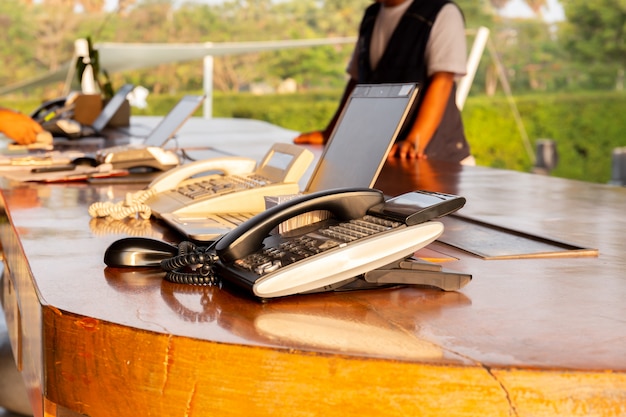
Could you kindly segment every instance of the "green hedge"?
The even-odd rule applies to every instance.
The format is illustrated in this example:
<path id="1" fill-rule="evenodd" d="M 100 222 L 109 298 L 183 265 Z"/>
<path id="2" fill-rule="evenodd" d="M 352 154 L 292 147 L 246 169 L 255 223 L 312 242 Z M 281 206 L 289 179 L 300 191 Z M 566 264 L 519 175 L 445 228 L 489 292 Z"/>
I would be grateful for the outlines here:
<path id="1" fill-rule="evenodd" d="M 626 107 L 626 94 L 601 92 L 597 93 L 538 95 L 517 97 L 513 100 L 505 97 L 470 97 L 465 104 L 463 115 L 467 137 L 479 165 L 530 172 L 532 169 L 537 139 L 550 139 L 555 142 L 559 157 L 557 166 L 551 175 L 586 181 L 605 183 L 610 179 L 612 149 L 626 145 L 626 118 L 620 114 Z M 305 131 L 323 127 L 334 112 L 341 92 L 319 93 L 281 96 L 217 95 L 214 99 L 215 117 L 243 117 L 259 119 L 298 131 Z M 520 115 L 521 125 L 516 120 L 516 114 Z"/>
<path id="2" fill-rule="evenodd" d="M 532 168 L 536 140 L 541 139 L 555 140 L 559 156 L 559 162 L 552 175 L 566 178 L 603 183 L 609 182 L 611 172 L 611 153 L 614 148 L 626 146 L 626 119 L 621 113 L 626 107 L 626 94 L 600 92 L 594 93 L 529 95 L 515 98 L 515 109 L 506 97 L 469 97 L 465 105 L 463 115 L 467 137 L 479 165 L 530 172 Z M 230 94 L 216 93 L 213 99 L 214 117 L 228 117 L 260 119 L 295 131 L 306 131 L 321 128 L 325 125 L 336 109 L 341 91 L 286 95 L 269 95 L 259 96 L 246 93 Z M 132 109 L 135 115 L 149 114 L 162 116 L 174 106 L 182 94 L 178 96 L 149 96 L 147 109 L 142 110 Z M 3 105 L 29 112 L 38 104 L 33 100 L 3 101 Z M 517 110 L 530 143 L 526 143 L 515 118 Z"/>
<path id="3" fill-rule="evenodd" d="M 534 153 L 537 139 L 552 139 L 558 148 L 559 162 L 551 175 L 579 180 L 605 183 L 609 181 L 611 173 L 611 155 L 614 148 L 626 146 L 626 120 L 621 113 L 626 106 L 626 95 L 615 93 L 564 94 L 516 97 L 515 102 Z M 528 171 L 532 168 L 522 137 L 513 117 L 514 112 L 505 98 L 481 98 L 469 99 L 465 107 L 464 116 L 468 136 L 479 164 L 483 165 Z"/>

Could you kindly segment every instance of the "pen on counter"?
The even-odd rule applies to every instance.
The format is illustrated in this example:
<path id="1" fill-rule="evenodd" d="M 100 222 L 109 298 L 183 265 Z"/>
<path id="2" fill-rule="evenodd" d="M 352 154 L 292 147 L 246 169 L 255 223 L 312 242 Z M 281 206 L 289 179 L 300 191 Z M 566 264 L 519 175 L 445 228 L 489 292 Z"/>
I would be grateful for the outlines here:
<path id="1" fill-rule="evenodd" d="M 31 169 L 31 173 L 47 173 L 65 171 L 70 171 L 75 170 L 76 166 L 77 165 L 71 164 L 67 164 L 65 165 L 56 165 L 39 167 L 33 168 Z"/>
<path id="2" fill-rule="evenodd" d="M 88 171 L 74 174 L 70 174 L 62 177 L 58 177 L 46 179 L 43 182 L 50 183 L 70 182 L 77 181 L 88 181 L 92 179 L 112 177 L 125 176 L 129 175 L 128 170 L 122 170 L 114 170 L 102 172 L 97 170 Z"/>

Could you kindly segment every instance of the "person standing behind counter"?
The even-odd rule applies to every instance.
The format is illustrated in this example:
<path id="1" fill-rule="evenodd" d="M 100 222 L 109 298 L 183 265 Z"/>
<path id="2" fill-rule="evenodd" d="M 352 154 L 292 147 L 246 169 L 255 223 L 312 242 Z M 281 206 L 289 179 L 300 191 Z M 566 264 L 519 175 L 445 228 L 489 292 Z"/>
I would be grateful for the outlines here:
<path id="1" fill-rule="evenodd" d="M 43 132 L 43 128 L 33 119 L 26 115 L 7 108 L 0 107 L 0 133 L 2 133 L 10 139 L 21 145 L 27 145 L 35 142 L 39 133 Z"/>
<path id="2" fill-rule="evenodd" d="M 402 83 L 418 83 L 422 91 L 416 108 L 403 132 L 391 151 L 390 156 L 409 159 L 424 158 L 470 164 L 474 163 L 465 134 L 460 112 L 455 102 L 456 90 L 456 79 L 466 74 L 467 49 L 463 14 L 456 4 L 448 0 L 378 0 L 365 11 L 360 27 L 358 40 L 347 71 L 350 76 L 338 109 L 325 130 L 304 133 L 293 139 L 296 144 L 326 144 L 349 95 L 357 84 Z"/>

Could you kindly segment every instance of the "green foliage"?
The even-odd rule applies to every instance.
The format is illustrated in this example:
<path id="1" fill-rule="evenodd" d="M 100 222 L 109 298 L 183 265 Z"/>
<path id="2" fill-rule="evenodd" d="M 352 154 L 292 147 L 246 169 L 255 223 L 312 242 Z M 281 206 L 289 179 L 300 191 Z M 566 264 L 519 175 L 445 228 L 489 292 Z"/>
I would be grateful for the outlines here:
<path id="1" fill-rule="evenodd" d="M 310 0 L 254 1 L 228 0 L 213 3 L 167 0 L 139 0 L 124 11 L 81 13 L 71 7 L 72 2 L 41 0 L 29 5 L 23 0 L 6 0 L 0 3 L 1 45 L 0 85 L 6 85 L 45 73 L 70 60 L 75 38 L 89 36 L 95 42 L 225 42 L 355 36 L 363 11 L 372 0 Z M 503 64 L 514 93 L 544 91 L 579 91 L 585 89 L 613 89 L 624 78 L 620 70 L 626 68 L 626 47 L 624 23 L 626 10 L 623 0 L 562 0 L 569 22 L 549 25 L 538 19 L 505 19 L 498 15 L 494 7 L 501 7 L 508 0 L 456 0 L 463 11 L 468 30 L 486 25 L 491 31 L 490 40 Z M 338 88 L 345 80 L 345 69 L 353 45 L 338 47 L 317 47 L 215 58 L 215 89 L 234 92 L 259 81 L 274 86 L 287 77 L 296 79 L 301 90 Z M 110 75 L 115 86 L 130 81 L 143 85 L 155 93 L 176 93 L 197 88 L 202 78 L 202 64 L 198 61 Z M 485 50 L 474 84 L 473 93 L 485 94 L 494 70 L 492 53 Z M 54 95 L 51 91 L 37 90 L 36 95 Z M 468 46 L 474 40 L 469 35 Z M 542 2 L 526 2 L 535 5 Z"/>
<path id="2" fill-rule="evenodd" d="M 40 68 L 33 59 L 32 54 L 32 45 L 36 40 L 35 33 L 29 28 L 32 24 L 30 21 L 27 7 L 22 3 L 16 0 L 5 0 L 0 3 L 0 36 L 0 45 L 1 49 L 0 58 L 0 85 L 8 85 L 22 79 L 26 79 L 32 75 L 34 70 L 33 67 Z"/>
<path id="3" fill-rule="evenodd" d="M 273 95 L 256 96 L 247 94 L 221 94 L 215 97 L 214 103 L 215 117 L 221 117 L 252 118 L 266 121 L 292 130 L 301 131 L 315 130 L 325 126 L 332 116 L 337 108 L 342 90 L 334 91 L 318 92 L 305 94 Z"/>
<path id="4" fill-rule="evenodd" d="M 609 65 L 616 65 L 621 68 L 626 68 L 626 3 L 622 0 L 596 0 L 592 1 L 580 0 L 562 0 L 568 23 L 563 32 L 563 43 L 576 57 L 588 61 L 599 61 Z"/>
<path id="5" fill-rule="evenodd" d="M 626 145 L 626 139 L 623 133 L 626 128 L 626 122 L 621 111 L 626 103 L 626 96 L 622 93 L 610 93 L 598 94 L 589 93 L 585 94 L 559 94 L 547 97 L 526 97 L 518 101 L 521 112 L 528 127 L 529 135 L 534 138 L 552 138 L 558 146 L 560 161 L 558 167 L 553 171 L 554 175 L 594 182 L 606 182 L 610 179 L 611 149 Z"/>
<path id="6" fill-rule="evenodd" d="M 493 28 L 495 24 L 495 10 L 489 5 L 487 1 L 481 0 L 482 1 L 472 0 L 456 0 L 455 3 L 462 9 L 465 19 L 466 27 L 475 28 L 482 26 Z"/>
<path id="7" fill-rule="evenodd" d="M 552 139 L 556 144 L 559 156 L 559 164 L 551 174 L 561 177 L 586 181 L 605 183 L 610 179 L 611 157 L 612 149 L 626 145 L 626 138 L 623 134 L 626 129 L 626 120 L 621 115 L 621 111 L 626 105 L 626 95 L 618 93 L 562 93 L 551 95 L 530 95 L 516 98 L 516 102 L 526 130 L 534 147 L 537 139 Z M 532 166 L 524 149 L 520 133 L 516 129 L 513 116 L 505 99 L 474 98 L 468 100 L 464 113 L 467 134 L 479 164 L 499 167 L 502 162 L 504 168 L 528 171 Z"/>
<path id="8" fill-rule="evenodd" d="M 532 165 L 531 158 L 525 150 L 524 143 L 514 119 L 512 110 L 505 98 L 499 97 L 495 98 L 481 97 L 470 99 L 466 102 L 463 113 L 464 124 L 467 138 L 470 144 L 472 152 L 479 165 L 523 171 L 528 171 Z"/>

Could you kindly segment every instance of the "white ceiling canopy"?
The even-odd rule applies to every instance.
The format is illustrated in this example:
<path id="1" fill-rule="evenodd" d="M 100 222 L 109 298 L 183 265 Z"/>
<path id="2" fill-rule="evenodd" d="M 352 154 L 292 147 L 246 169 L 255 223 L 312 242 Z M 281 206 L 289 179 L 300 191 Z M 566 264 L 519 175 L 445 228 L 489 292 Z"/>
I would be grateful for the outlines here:
<path id="1" fill-rule="evenodd" d="M 263 41 L 255 42 L 201 43 L 100 43 L 93 46 L 98 50 L 100 58 L 100 66 L 110 74 L 130 70 L 153 67 L 158 65 L 202 59 L 207 56 L 219 56 L 251 53 L 283 49 L 354 43 L 356 39 L 352 37 L 338 38 Z M 54 71 L 20 82 L 5 86 L 0 88 L 0 95 L 68 80 L 68 75 L 74 68 L 73 61 L 64 64 Z"/>

